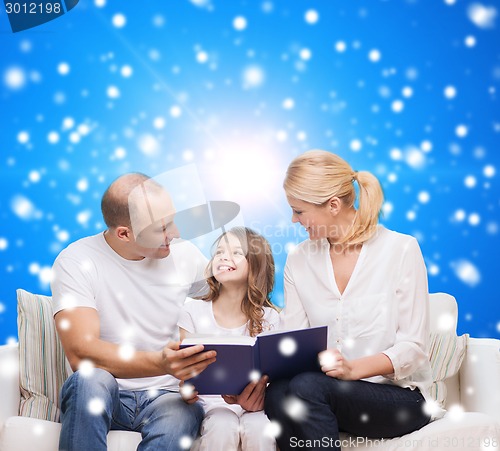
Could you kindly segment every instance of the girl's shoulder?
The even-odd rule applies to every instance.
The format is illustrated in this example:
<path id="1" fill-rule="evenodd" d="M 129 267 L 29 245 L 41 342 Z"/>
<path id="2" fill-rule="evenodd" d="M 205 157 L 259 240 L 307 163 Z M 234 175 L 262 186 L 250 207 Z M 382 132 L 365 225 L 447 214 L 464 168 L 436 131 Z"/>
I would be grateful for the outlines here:
<path id="1" fill-rule="evenodd" d="M 188 297 L 185 302 L 183 306 L 183 309 L 191 313 L 196 313 L 208 310 L 211 308 L 212 301 L 210 301 L 194 299 Z"/>

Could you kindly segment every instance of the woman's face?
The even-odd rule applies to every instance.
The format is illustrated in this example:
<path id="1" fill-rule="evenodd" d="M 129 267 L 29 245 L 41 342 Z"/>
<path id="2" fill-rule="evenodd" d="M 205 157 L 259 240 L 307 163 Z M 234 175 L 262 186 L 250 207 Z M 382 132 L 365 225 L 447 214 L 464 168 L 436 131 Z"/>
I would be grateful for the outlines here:
<path id="1" fill-rule="evenodd" d="M 235 235 L 228 233 L 221 238 L 216 249 L 212 262 L 212 272 L 216 280 L 222 284 L 230 282 L 243 283 L 247 283 L 248 277 L 248 262 L 241 244 L 239 240 Z"/>
<path id="2" fill-rule="evenodd" d="M 307 231 L 311 240 L 331 237 L 335 228 L 335 221 L 328 204 L 319 206 L 314 204 L 298 200 L 287 195 L 287 200 L 292 210 L 292 223 L 300 223 Z"/>

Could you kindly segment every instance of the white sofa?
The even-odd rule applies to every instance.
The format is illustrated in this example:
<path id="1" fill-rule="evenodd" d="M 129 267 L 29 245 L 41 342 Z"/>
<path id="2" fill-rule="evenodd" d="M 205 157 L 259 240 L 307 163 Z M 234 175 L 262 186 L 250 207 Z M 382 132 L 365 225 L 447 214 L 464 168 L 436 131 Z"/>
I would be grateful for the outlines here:
<path id="1" fill-rule="evenodd" d="M 470 450 L 486 451 L 500 449 L 500 340 L 469 338 L 465 357 L 458 374 L 446 380 L 447 392 L 446 405 L 449 410 L 444 418 L 433 422 L 418 431 L 400 438 L 379 441 L 341 435 L 342 449 L 370 450 L 374 449 L 387 450 L 409 450 L 413 449 L 433 451 L 446 450 Z M 20 401 L 19 374 L 19 354 L 17 345 L 0 346 L 0 451 L 57 451 L 60 423 L 18 416 Z M 457 316 L 457 305 L 455 299 L 450 295 L 440 293 L 431 295 L 431 330 L 440 330 L 444 318 L 448 328 L 456 332 Z M 108 449 L 112 451 L 124 451 L 135 450 L 141 438 L 138 432 L 111 431 L 108 436 Z"/>

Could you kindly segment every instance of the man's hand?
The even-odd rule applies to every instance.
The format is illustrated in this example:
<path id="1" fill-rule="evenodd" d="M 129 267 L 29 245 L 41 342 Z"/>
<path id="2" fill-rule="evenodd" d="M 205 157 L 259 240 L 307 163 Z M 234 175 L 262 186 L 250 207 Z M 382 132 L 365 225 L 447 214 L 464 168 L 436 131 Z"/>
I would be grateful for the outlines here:
<path id="1" fill-rule="evenodd" d="M 180 342 L 170 342 L 165 346 L 161 352 L 161 360 L 160 365 L 166 373 L 172 375 L 181 380 L 189 379 L 199 374 L 210 364 L 216 361 L 216 351 L 210 351 L 202 352 L 204 348 L 202 344 L 180 349 Z"/>
<path id="2" fill-rule="evenodd" d="M 188 404 L 192 404 L 199 400 L 198 392 L 196 390 L 194 386 L 194 385 L 181 381 L 179 385 L 180 389 L 180 393 L 183 400 Z"/>
<path id="3" fill-rule="evenodd" d="M 252 412 L 263 410 L 264 406 L 264 401 L 265 391 L 268 380 L 268 376 L 264 376 L 257 382 L 250 382 L 245 388 L 240 395 L 221 395 L 227 404 L 238 404 L 247 411 Z"/>

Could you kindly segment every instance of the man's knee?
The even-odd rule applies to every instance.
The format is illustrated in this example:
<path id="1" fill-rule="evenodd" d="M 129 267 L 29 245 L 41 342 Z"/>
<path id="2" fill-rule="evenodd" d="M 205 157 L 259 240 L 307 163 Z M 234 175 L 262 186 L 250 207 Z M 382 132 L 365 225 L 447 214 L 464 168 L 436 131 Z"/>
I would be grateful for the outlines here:
<path id="1" fill-rule="evenodd" d="M 108 372 L 99 368 L 95 368 L 90 372 L 75 371 L 65 382 L 62 389 L 62 399 L 77 393 L 79 397 L 88 397 L 86 396 L 101 397 L 119 390 L 117 380 Z"/>
<path id="2" fill-rule="evenodd" d="M 188 404 L 181 400 L 180 404 L 181 408 L 178 411 L 180 416 L 185 419 L 182 421 L 187 421 L 191 424 L 198 430 L 203 420 L 204 414 L 204 410 L 200 403 Z"/>
<path id="3" fill-rule="evenodd" d="M 198 431 L 204 416 L 204 412 L 202 407 L 199 403 L 189 404 L 183 401 L 180 395 L 173 393 L 170 393 L 159 396 L 148 408 L 152 410 L 149 413 L 150 420 L 153 419 L 164 423 L 166 428 L 172 424 L 176 424 L 180 432 L 186 433 L 193 429 Z"/>

